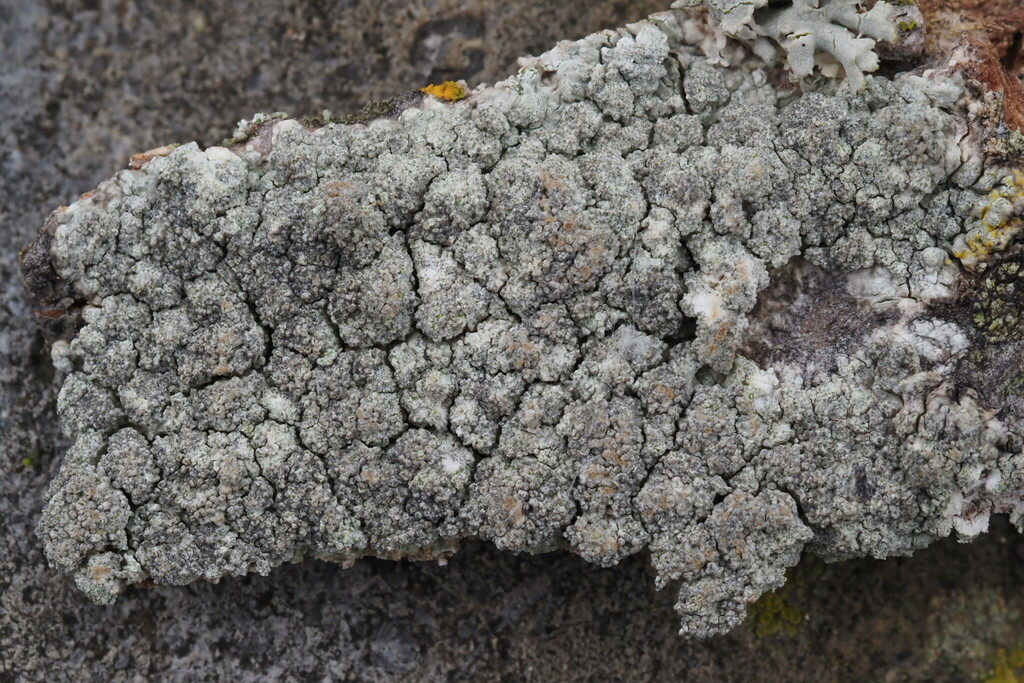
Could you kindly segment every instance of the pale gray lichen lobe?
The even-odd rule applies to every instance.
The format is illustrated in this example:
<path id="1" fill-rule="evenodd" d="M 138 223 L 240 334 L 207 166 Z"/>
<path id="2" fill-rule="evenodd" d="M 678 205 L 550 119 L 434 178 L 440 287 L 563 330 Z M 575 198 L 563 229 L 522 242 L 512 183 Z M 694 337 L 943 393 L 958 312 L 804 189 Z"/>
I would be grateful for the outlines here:
<path id="1" fill-rule="evenodd" d="M 672 7 L 703 7 L 707 11 L 711 34 L 703 44 L 704 50 L 713 61 L 728 64 L 727 44 L 730 39 L 742 42 L 769 64 L 784 62 L 794 78 L 801 79 L 810 75 L 817 68 L 826 75 L 834 77 L 842 73 L 856 92 L 862 91 L 866 83 L 864 73 L 877 71 L 880 62 L 875 51 L 876 42 L 896 43 L 901 37 L 896 13 L 907 14 L 908 10 L 895 7 L 883 1 L 876 2 L 869 10 L 860 10 L 861 0 L 676 0 Z M 923 17 L 914 7 L 912 16 L 918 21 Z M 906 52 L 909 46 L 903 46 L 896 52 Z M 785 57 L 780 56 L 780 47 Z"/>
<path id="2" fill-rule="evenodd" d="M 805 549 L 829 558 L 905 554 L 955 530 L 970 538 L 984 529 L 991 511 L 1019 513 L 1022 470 L 1020 411 L 1002 414 L 956 372 L 978 340 L 970 321 L 948 313 L 964 280 L 952 245 L 977 229 L 983 200 L 1007 173 L 983 160 L 971 132 L 970 88 L 950 71 L 866 80 L 863 94 L 829 80 L 795 89 L 753 56 L 730 69 L 711 63 L 700 49 L 702 31 L 681 11 L 560 46 L 524 63 L 519 75 L 453 104 L 425 98 L 389 119 L 312 127 L 290 119 L 255 122 L 228 148 L 184 145 L 119 174 L 50 220 L 43 236 L 56 273 L 85 304 L 77 337 L 54 344 L 54 364 L 67 374 L 57 408 L 73 442 L 38 529 L 49 559 L 96 601 L 111 602 L 127 583 L 181 584 L 270 569 L 308 555 L 345 562 L 361 556 L 442 558 L 469 536 L 521 553 L 566 548 L 605 567 L 646 548 L 662 585 L 678 588 L 683 632 L 700 636 L 723 631 L 740 621 L 746 604 L 777 585 Z"/>

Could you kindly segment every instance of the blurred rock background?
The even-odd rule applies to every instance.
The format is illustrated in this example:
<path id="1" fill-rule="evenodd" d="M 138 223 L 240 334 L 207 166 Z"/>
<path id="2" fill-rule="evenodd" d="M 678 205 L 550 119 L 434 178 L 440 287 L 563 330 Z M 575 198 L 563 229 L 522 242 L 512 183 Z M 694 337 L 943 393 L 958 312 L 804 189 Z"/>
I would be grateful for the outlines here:
<path id="1" fill-rule="evenodd" d="M 1004 521 L 970 547 L 947 540 L 910 558 L 826 565 L 809 556 L 793 572 L 787 588 L 756 603 L 745 626 L 708 642 L 688 642 L 677 637 L 672 594 L 655 592 L 645 557 L 635 557 L 612 569 L 595 568 L 568 554 L 515 558 L 484 544 L 470 544 L 447 565 L 361 561 L 349 570 L 313 561 L 278 569 L 269 577 L 248 577 L 183 588 L 132 589 L 113 607 L 92 606 L 65 579 L 47 568 L 33 531 L 47 486 L 66 448 L 54 420 L 55 378 L 19 279 L 16 256 L 50 212 L 126 165 L 129 155 L 177 140 L 216 144 L 254 112 L 282 110 L 295 114 L 344 113 L 406 89 L 449 78 L 489 83 L 515 70 L 517 55 L 541 52 L 555 41 L 634 21 L 669 4 L 667 0 L 246 0 L 215 2 L 171 0 L 0 0 L 0 570 L 0 680 L 458 680 L 923 681 L 1012 680 L 1024 671 L 1024 543 Z"/>

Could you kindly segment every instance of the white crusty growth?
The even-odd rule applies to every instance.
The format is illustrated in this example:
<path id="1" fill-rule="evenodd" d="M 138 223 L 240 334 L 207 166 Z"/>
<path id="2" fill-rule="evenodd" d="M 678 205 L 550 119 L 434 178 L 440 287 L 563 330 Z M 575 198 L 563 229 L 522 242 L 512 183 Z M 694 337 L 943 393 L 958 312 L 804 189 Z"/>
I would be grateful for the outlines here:
<path id="1" fill-rule="evenodd" d="M 834 81 L 777 91 L 781 72 L 750 58 L 727 69 L 702 54 L 702 26 L 678 11 L 560 46 L 525 63 L 519 75 L 454 103 L 406 96 L 392 116 L 354 125 L 262 118 L 229 148 L 179 147 L 116 176 L 51 220 L 41 239 L 60 282 L 73 282 L 85 325 L 53 349 L 55 363 L 66 375 L 58 404 L 64 430 L 73 441 L 38 528 L 49 560 L 98 602 L 111 602 L 128 583 L 178 584 L 261 571 L 308 556 L 348 562 L 362 556 L 442 558 L 464 538 L 481 538 L 517 553 L 568 549 L 606 567 L 646 548 L 662 584 L 676 588 L 683 632 L 699 636 L 725 631 L 808 550 L 830 559 L 905 554 L 953 531 L 975 535 L 994 511 L 1018 512 L 1024 483 L 1020 402 L 1005 392 L 1017 346 L 984 345 L 978 323 L 957 299 L 968 285 L 953 248 L 979 227 L 988 197 L 1007 174 L 978 157 L 979 142 L 966 137 L 969 94 L 960 78 L 940 74 L 865 79 L 863 95 Z M 760 9 L 750 15 L 783 33 L 783 17 L 826 16 L 813 38 L 825 41 L 834 22 L 854 28 L 843 3 Z M 836 58 L 867 69 L 864 53 Z"/>
<path id="2" fill-rule="evenodd" d="M 865 87 L 864 73 L 876 71 L 880 63 L 874 49 L 877 41 L 895 42 L 899 36 L 892 6 L 881 0 L 867 12 L 857 11 L 861 0 L 677 0 L 675 7 L 704 6 L 707 10 L 715 38 L 704 46 L 713 58 L 722 61 L 721 54 L 728 38 L 740 40 L 752 47 L 753 52 L 770 64 L 779 62 L 779 47 L 785 52 L 785 61 L 794 78 L 800 79 L 810 75 L 817 65 L 825 75 L 837 76 L 841 67 L 853 90 L 859 92 Z"/>

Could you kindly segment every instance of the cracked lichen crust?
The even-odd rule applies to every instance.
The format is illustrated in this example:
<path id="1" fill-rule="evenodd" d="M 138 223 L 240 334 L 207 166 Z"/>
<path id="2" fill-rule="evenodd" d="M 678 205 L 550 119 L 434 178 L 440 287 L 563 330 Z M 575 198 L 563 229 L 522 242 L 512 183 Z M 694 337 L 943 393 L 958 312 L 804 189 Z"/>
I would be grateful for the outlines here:
<path id="1" fill-rule="evenodd" d="M 984 264 L 1015 248 L 1010 239 L 970 252 L 970 274 L 953 255 L 998 213 L 1003 226 L 1015 211 L 1011 174 L 981 157 L 968 83 L 949 70 L 867 80 L 862 94 L 828 80 L 800 92 L 771 85 L 786 81 L 751 59 L 728 69 L 707 60 L 700 47 L 701 30 L 681 11 L 560 46 L 524 63 L 519 75 L 453 103 L 426 96 L 369 123 L 308 123 L 271 117 L 247 124 L 229 147 L 162 149 L 53 216 L 25 258 L 30 286 L 48 303 L 81 316 L 77 334 L 53 345 L 54 363 L 66 376 L 57 407 L 72 445 L 38 527 L 49 559 L 96 601 L 111 602 L 127 583 L 177 584 L 260 571 L 310 555 L 346 563 L 362 556 L 443 558 L 470 536 L 519 553 L 566 548 L 603 567 L 648 551 L 661 585 L 675 587 L 684 634 L 724 632 L 808 550 L 830 559 L 905 554 L 955 530 L 967 538 L 983 530 L 992 511 L 1020 514 L 1022 409 L 1012 383 L 1020 342 L 987 334 L 986 312 L 1021 310 L 1005 267 L 996 286 L 983 288 Z M 982 289 L 995 304 L 965 309 L 962 298 Z"/>
<path id="2" fill-rule="evenodd" d="M 713 60 L 726 63 L 722 55 L 729 37 L 747 43 L 759 57 L 772 64 L 778 62 L 780 48 L 785 54 L 785 61 L 793 77 L 799 79 L 809 76 L 817 65 L 824 74 L 834 77 L 838 75 L 840 66 L 854 91 L 861 91 L 865 85 L 864 73 L 876 71 L 880 63 L 874 49 L 877 41 L 895 43 L 900 36 L 893 6 L 883 1 L 877 2 L 869 11 L 858 11 L 862 0 L 676 0 L 675 7 L 705 7 L 714 36 L 704 44 L 705 50 Z"/>

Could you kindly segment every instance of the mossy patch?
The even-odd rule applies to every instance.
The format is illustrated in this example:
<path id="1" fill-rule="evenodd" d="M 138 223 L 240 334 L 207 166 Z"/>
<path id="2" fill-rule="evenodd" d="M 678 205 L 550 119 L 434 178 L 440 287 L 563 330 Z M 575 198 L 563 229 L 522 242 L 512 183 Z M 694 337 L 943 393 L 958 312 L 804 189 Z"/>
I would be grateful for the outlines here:
<path id="1" fill-rule="evenodd" d="M 23 467 L 27 468 L 39 466 L 42 460 L 42 452 L 40 446 L 35 446 L 20 460 Z"/>
<path id="2" fill-rule="evenodd" d="M 774 635 L 796 636 L 800 625 L 804 619 L 804 613 L 796 606 L 787 602 L 785 598 L 778 592 L 771 592 L 765 594 L 750 606 L 748 612 L 749 626 L 758 637 L 764 637 Z"/>
<path id="3" fill-rule="evenodd" d="M 972 325 L 990 342 L 1002 342 L 1020 339 L 1024 330 L 1024 250 L 1018 245 L 995 264 L 989 267 L 983 276 L 977 279 L 970 303 L 970 312 Z"/>
<path id="4" fill-rule="evenodd" d="M 405 91 L 394 97 L 368 103 L 359 111 L 331 120 L 331 123 L 357 124 L 366 123 L 381 118 L 395 118 L 404 110 L 421 102 L 424 96 L 422 92 L 414 90 Z"/>
<path id="5" fill-rule="evenodd" d="M 805 610 L 809 600 L 809 593 L 813 585 L 826 571 L 826 564 L 819 558 L 810 554 L 805 554 L 798 565 L 788 570 L 786 584 L 778 590 L 766 593 L 748 607 L 747 626 L 758 638 L 773 636 L 795 637 L 799 635 L 802 626 L 808 618 Z"/>

